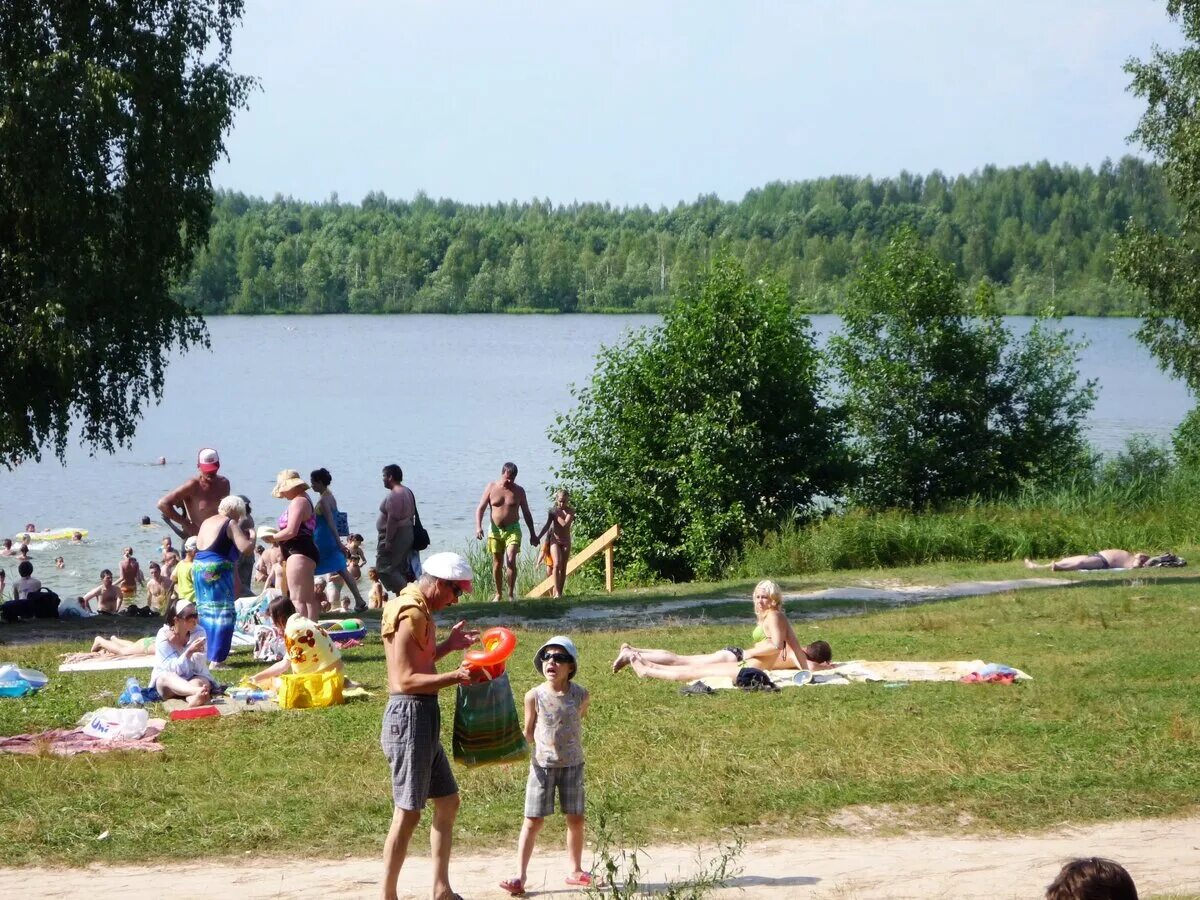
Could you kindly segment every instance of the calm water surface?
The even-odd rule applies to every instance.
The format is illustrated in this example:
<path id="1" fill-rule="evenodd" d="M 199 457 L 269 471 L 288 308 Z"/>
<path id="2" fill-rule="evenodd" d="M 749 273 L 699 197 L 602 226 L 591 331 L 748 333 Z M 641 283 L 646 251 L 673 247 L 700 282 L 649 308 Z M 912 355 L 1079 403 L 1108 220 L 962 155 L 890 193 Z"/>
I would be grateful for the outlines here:
<path id="1" fill-rule="evenodd" d="M 91 530 L 85 546 L 32 544 L 35 573 L 66 598 L 95 584 L 100 567 L 116 568 L 122 545 L 133 544 L 143 565 L 155 558 L 165 528 L 143 529 L 137 523 L 144 514 L 158 522 L 155 501 L 192 474 L 199 447 L 216 446 L 235 491 L 250 496 L 258 521 L 280 514 L 284 505 L 269 496 L 275 473 L 282 467 L 331 469 L 334 491 L 353 528 L 368 537 L 368 558 L 374 560 L 374 515 L 383 493 L 378 474 L 385 463 L 401 464 L 435 548 L 462 548 L 473 539 L 473 513 L 485 482 L 497 476 L 504 460 L 516 461 L 540 526 L 556 456 L 545 435 L 556 414 L 571 408 L 570 384 L 587 382 L 598 348 L 659 320 L 653 316 L 410 316 L 215 318 L 208 322 L 213 346 L 177 358 L 169 366 L 163 402 L 147 411 L 131 450 L 94 458 L 76 447 L 63 467 L 55 459 L 0 475 L 0 535 L 14 535 L 29 521 L 41 528 L 82 527 Z M 1191 405 L 1185 388 L 1163 375 L 1132 337 L 1136 321 L 1116 319 L 1070 319 L 1067 326 L 1090 342 L 1080 366 L 1083 377 L 1099 379 L 1100 394 L 1089 426 L 1092 441 L 1102 450 L 1116 449 L 1134 432 L 1166 437 Z M 837 324 L 835 316 L 818 316 L 812 321 L 823 340 Z M 11 580 L 16 578 L 16 561 L 0 558 Z M 1010 319 L 1014 331 L 1025 331 L 1030 320 Z M 52 569 L 55 555 L 66 557 L 66 571 Z M 166 468 L 149 464 L 160 455 L 168 459 Z"/>

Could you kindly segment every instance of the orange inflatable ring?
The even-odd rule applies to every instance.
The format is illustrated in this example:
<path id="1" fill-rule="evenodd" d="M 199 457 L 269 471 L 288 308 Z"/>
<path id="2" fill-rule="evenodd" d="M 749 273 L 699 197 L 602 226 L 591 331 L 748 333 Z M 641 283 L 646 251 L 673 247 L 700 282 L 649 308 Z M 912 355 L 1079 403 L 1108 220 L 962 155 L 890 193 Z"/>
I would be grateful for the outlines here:
<path id="1" fill-rule="evenodd" d="M 496 627 L 488 630 L 480 637 L 484 650 L 469 650 L 465 655 L 465 663 L 469 668 L 482 670 L 492 679 L 504 673 L 506 661 L 510 658 L 515 649 L 517 641 L 512 631 L 503 627 Z"/>

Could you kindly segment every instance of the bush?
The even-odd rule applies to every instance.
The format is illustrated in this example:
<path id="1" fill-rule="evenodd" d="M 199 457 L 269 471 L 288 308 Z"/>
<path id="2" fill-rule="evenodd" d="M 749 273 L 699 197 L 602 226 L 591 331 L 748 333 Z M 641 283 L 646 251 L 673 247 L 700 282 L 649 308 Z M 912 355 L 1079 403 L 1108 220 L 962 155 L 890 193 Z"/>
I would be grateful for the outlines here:
<path id="1" fill-rule="evenodd" d="M 1087 455 L 1081 426 L 1094 401 L 1094 384 L 1077 385 L 1078 348 L 1066 334 L 1048 329 L 1040 319 L 1025 338 L 1014 340 L 1002 323 L 989 284 L 983 283 L 969 300 L 951 268 L 927 249 L 910 229 L 900 229 L 882 256 L 863 265 L 842 308 L 845 332 L 830 341 L 830 354 L 837 365 L 859 473 L 850 494 L 856 504 L 870 508 L 933 508 L 974 496 L 994 497 L 1014 492 L 1023 482 L 1048 483 L 1074 470 Z"/>
<path id="2" fill-rule="evenodd" d="M 549 434 L 565 461 L 557 474 L 576 500 L 579 535 L 596 536 L 615 522 L 622 526 L 621 564 L 632 575 L 676 579 L 717 576 L 745 540 L 791 509 L 807 510 L 816 494 L 836 491 L 843 473 L 837 415 L 820 405 L 824 384 L 809 322 L 795 310 L 781 281 L 749 278 L 740 263 L 722 257 L 702 277 L 685 285 L 659 327 L 634 336 L 621 345 L 602 349 L 589 387 L 576 391 L 577 408 L 558 419 Z"/>

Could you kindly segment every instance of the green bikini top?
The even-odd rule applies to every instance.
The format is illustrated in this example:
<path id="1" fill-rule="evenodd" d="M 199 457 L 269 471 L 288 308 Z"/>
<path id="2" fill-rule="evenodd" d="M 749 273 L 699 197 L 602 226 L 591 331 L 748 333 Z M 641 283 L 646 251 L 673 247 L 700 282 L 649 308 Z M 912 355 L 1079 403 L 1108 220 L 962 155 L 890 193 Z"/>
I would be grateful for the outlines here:
<path id="1" fill-rule="evenodd" d="M 752 642 L 758 642 L 764 640 L 766 636 L 761 623 L 756 625 L 756 626 L 752 632 Z"/>

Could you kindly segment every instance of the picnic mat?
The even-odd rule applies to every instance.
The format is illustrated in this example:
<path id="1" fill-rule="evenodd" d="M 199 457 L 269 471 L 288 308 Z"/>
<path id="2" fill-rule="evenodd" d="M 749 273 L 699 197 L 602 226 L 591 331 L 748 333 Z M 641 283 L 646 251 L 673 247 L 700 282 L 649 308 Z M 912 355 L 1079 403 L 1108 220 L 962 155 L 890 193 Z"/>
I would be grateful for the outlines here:
<path id="1" fill-rule="evenodd" d="M 83 753 L 102 753 L 121 750 L 137 750 L 157 752 L 166 748 L 157 740 L 166 723 L 162 718 L 151 718 L 143 735 L 137 739 L 107 739 L 97 738 L 85 733 L 82 727 L 71 729 L 54 729 L 35 734 L 24 734 L 0 738 L 0 752 L 33 755 L 46 752 L 62 756 L 71 756 Z"/>
<path id="2" fill-rule="evenodd" d="M 872 661 L 858 660 L 842 663 L 833 668 L 815 672 L 808 685 L 841 685 L 872 682 L 904 683 L 911 682 L 954 682 L 984 669 L 987 664 L 983 660 L 930 662 L 922 661 Z M 794 680 L 800 669 L 771 670 L 767 674 L 777 687 L 797 686 Z M 700 680 L 713 690 L 734 688 L 733 677 L 710 676 Z M 1015 669 L 1017 680 L 1031 680 L 1030 675 Z"/>
<path id="3" fill-rule="evenodd" d="M 282 708 L 273 700 L 258 700 L 251 702 L 240 700 L 227 696 L 217 696 L 212 698 L 211 706 L 216 709 L 219 716 L 235 715 L 247 712 L 277 712 Z M 162 702 L 163 708 L 168 713 L 191 708 L 184 699 L 173 698 Z"/>

